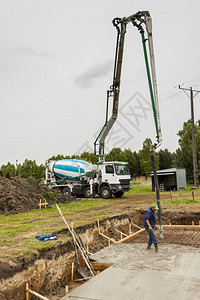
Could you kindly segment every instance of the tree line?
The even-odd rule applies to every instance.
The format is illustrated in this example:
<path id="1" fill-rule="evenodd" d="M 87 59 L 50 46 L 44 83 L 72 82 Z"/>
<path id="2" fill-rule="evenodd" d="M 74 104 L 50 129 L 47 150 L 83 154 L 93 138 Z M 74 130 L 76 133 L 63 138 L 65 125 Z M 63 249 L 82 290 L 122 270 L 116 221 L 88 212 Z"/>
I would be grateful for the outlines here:
<path id="1" fill-rule="evenodd" d="M 179 138 L 178 142 L 179 146 L 175 152 L 171 153 L 168 149 L 160 150 L 155 153 L 155 158 L 157 170 L 172 168 L 174 167 L 185 168 L 187 176 L 187 181 L 193 183 L 193 163 L 192 140 L 192 128 L 191 119 L 186 122 L 184 122 L 183 127 L 177 134 Z M 152 143 L 151 139 L 146 138 L 143 144 L 143 148 L 137 152 L 130 149 L 121 150 L 120 148 L 114 148 L 107 154 L 105 156 L 105 161 L 128 161 L 131 175 L 132 178 L 142 176 L 148 177 L 152 170 L 152 165 L 150 155 L 150 146 Z M 15 177 L 19 177 L 26 178 L 30 177 L 38 179 L 40 178 L 45 179 L 45 164 L 37 165 L 35 160 L 31 160 L 25 159 L 24 163 L 16 166 L 10 163 L 9 161 L 7 165 L 2 165 L 0 169 L 0 175 L 8 178 Z M 67 156 L 61 155 L 53 156 L 47 160 L 73 159 L 78 159 L 85 160 L 94 164 L 98 163 L 98 158 L 95 154 L 87 152 L 83 152 L 80 156 L 78 155 Z M 195 124 L 196 151 L 197 155 L 197 159 L 200 165 L 200 119 Z"/>

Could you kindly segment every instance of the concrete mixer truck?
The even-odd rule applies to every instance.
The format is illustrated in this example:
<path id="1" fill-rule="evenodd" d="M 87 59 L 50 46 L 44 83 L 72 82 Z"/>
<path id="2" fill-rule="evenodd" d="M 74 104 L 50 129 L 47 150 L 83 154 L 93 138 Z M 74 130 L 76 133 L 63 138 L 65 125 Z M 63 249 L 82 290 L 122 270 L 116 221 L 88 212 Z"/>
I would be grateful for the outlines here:
<path id="1" fill-rule="evenodd" d="M 104 199 L 109 199 L 113 194 L 117 199 L 123 196 L 124 192 L 130 190 L 131 187 L 130 184 L 131 177 L 129 172 L 128 163 L 122 162 L 98 162 L 97 165 L 93 165 L 87 162 L 82 160 L 70 159 L 63 159 L 65 160 L 52 161 L 48 161 L 46 165 L 46 178 L 45 183 L 50 187 L 54 189 L 59 189 L 63 193 L 71 196 L 78 197 L 84 197 L 88 198 L 97 195 Z"/>

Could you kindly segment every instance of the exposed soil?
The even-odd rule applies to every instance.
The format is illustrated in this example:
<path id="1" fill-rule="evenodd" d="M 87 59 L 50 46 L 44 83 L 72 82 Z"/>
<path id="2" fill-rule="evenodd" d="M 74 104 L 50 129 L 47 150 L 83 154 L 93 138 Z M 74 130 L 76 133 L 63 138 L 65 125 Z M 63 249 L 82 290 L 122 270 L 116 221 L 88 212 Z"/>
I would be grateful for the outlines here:
<path id="1" fill-rule="evenodd" d="M 12 214 L 21 213 L 29 211 L 33 209 L 37 209 L 41 198 L 42 202 L 46 199 L 48 203 L 49 208 L 54 201 L 55 203 L 55 198 L 57 198 L 58 202 L 68 202 L 71 200 L 67 196 L 60 193 L 59 191 L 51 190 L 46 186 L 44 184 L 42 180 L 38 180 L 31 178 L 16 178 L 8 179 L 0 176 L 0 214 L 6 214 L 4 215 Z"/>

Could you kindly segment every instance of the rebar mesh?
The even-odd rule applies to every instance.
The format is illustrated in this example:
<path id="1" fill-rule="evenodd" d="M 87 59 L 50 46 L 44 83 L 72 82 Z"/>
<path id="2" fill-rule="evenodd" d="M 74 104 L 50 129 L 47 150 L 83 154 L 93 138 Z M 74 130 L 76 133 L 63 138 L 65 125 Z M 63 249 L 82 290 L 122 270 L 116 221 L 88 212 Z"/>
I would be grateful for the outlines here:
<path id="1" fill-rule="evenodd" d="M 193 247 L 200 248 L 200 231 L 188 230 L 172 229 L 168 229 L 163 232 L 164 238 L 163 240 L 160 238 L 159 231 L 156 231 L 156 237 L 158 241 L 158 243 L 177 244 L 180 245 L 192 246 Z M 146 231 L 144 233 L 134 239 L 129 242 L 131 243 L 144 243 L 148 242 L 148 235 Z"/>

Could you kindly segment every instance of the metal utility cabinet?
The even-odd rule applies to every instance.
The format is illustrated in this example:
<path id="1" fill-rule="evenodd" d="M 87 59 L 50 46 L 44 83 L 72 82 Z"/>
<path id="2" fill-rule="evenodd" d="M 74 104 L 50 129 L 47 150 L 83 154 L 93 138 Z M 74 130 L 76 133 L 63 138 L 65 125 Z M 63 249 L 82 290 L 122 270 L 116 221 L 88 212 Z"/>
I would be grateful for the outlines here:
<path id="1" fill-rule="evenodd" d="M 187 188 L 186 179 L 186 170 L 183 168 L 172 168 L 168 169 L 165 169 L 157 171 L 158 180 L 160 189 L 160 191 L 171 190 L 178 190 L 176 191 L 182 190 Z M 153 172 L 151 172 L 152 184 L 152 191 L 155 191 L 155 187 L 154 176 Z"/>

